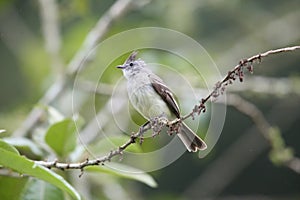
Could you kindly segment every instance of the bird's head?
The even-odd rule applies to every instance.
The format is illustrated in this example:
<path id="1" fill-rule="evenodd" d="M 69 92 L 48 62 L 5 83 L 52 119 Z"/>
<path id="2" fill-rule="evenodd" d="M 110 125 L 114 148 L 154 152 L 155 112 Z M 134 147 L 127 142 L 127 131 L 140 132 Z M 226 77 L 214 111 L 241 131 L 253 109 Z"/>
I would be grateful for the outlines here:
<path id="1" fill-rule="evenodd" d="M 140 59 L 136 59 L 137 51 L 133 51 L 124 63 L 123 65 L 118 65 L 117 68 L 122 69 L 124 75 L 127 79 L 144 69 L 145 65 L 145 63 L 144 61 Z"/>

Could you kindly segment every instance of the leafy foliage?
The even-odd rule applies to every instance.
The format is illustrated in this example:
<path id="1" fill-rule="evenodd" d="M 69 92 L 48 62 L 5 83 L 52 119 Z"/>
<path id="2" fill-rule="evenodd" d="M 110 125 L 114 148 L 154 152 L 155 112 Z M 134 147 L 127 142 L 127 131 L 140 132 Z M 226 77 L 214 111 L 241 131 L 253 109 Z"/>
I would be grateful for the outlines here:
<path id="1" fill-rule="evenodd" d="M 2 149 L 18 155 L 19 155 L 19 152 L 18 151 L 14 146 L 10 145 L 2 140 L 1 138 L 0 141 L 0 149 Z"/>
<path id="2" fill-rule="evenodd" d="M 77 134 L 76 130 L 76 126 L 75 122 L 71 119 L 65 119 L 63 120 L 55 123 L 51 125 L 46 134 L 45 139 L 46 143 L 53 149 L 58 156 L 62 158 L 66 156 L 75 149 L 76 145 Z"/>
<path id="3" fill-rule="evenodd" d="M 29 160 L 23 156 L 18 155 L 17 152 L 8 149 L 6 145 L 5 148 L 1 148 L 0 151 L 0 164 L 5 167 L 13 170 L 22 174 L 29 175 L 48 182 L 54 185 L 67 192 L 75 198 L 80 200 L 80 196 L 72 186 L 60 176 L 54 172 L 46 168 L 36 164 L 33 161 Z M 13 148 L 12 146 L 11 149 Z"/>
<path id="4" fill-rule="evenodd" d="M 22 194 L 21 195 L 21 199 L 26 200 L 62 200 L 64 199 L 64 195 L 62 191 L 56 187 L 46 182 L 34 179 L 31 179 L 27 184 Z"/>

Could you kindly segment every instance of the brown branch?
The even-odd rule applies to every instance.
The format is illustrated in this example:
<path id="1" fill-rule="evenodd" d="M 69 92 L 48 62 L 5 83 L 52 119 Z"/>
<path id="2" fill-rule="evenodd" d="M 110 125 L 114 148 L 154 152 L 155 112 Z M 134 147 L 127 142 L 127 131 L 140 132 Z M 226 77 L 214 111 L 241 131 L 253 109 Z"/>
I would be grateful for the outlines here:
<path id="1" fill-rule="evenodd" d="M 79 169 L 83 170 L 85 167 L 90 166 L 104 164 L 104 162 L 109 161 L 114 157 L 118 155 L 122 155 L 124 150 L 129 146 L 134 143 L 135 143 L 137 138 L 142 137 L 145 132 L 151 129 L 151 123 L 147 123 L 139 129 L 139 131 L 131 135 L 130 139 L 125 143 L 122 145 L 117 149 L 111 151 L 105 156 L 92 160 L 86 159 L 85 161 L 78 163 L 65 163 L 57 162 L 57 160 L 51 162 L 43 161 L 35 161 L 35 163 L 43 166 L 49 168 L 55 168 L 63 170 L 68 169 Z"/>
<path id="2" fill-rule="evenodd" d="M 195 106 L 192 112 L 182 117 L 182 121 L 190 117 L 192 117 L 193 118 L 195 114 L 200 114 L 201 112 L 205 112 L 206 106 L 205 108 L 205 103 L 209 100 L 213 98 L 215 99 L 220 95 L 222 95 L 225 91 L 226 87 L 230 84 L 231 84 L 238 78 L 240 82 L 242 82 L 244 77 L 244 69 L 248 70 L 251 73 L 253 73 L 253 64 L 256 62 L 261 63 L 262 59 L 270 55 L 279 54 L 279 53 L 295 51 L 295 50 L 300 49 L 300 46 L 291 46 L 293 47 L 288 47 L 272 50 L 259 54 L 253 56 L 245 59 L 242 59 L 233 69 L 228 72 L 227 76 L 224 77 L 222 81 L 216 83 L 215 86 L 210 94 L 205 98 L 201 99 L 200 104 Z"/>
<path id="3" fill-rule="evenodd" d="M 213 90 L 206 98 L 202 99 L 199 105 L 196 105 L 192 112 L 181 118 L 181 120 L 176 120 L 169 122 L 162 118 L 156 118 L 152 121 L 148 122 L 144 126 L 140 127 L 139 131 L 133 134 L 128 141 L 117 149 L 113 150 L 105 156 L 97 159 L 91 160 L 87 160 L 83 162 L 79 163 L 60 163 L 56 161 L 52 162 L 40 161 L 35 161 L 36 163 L 49 168 L 68 169 L 79 169 L 83 170 L 87 166 L 103 164 L 104 162 L 109 161 L 114 157 L 123 153 L 126 148 L 135 142 L 137 138 L 141 137 L 142 142 L 142 137 L 145 132 L 151 129 L 154 131 L 154 135 L 160 131 L 162 126 L 168 126 L 171 130 L 178 125 L 179 121 L 192 117 L 193 118 L 195 114 L 200 114 L 201 112 L 205 112 L 205 104 L 208 100 L 212 98 L 216 98 L 224 92 L 226 87 L 238 78 L 242 82 L 244 74 L 243 71 L 246 66 L 247 71 L 253 72 L 253 63 L 257 61 L 261 62 L 262 58 L 275 54 L 293 51 L 300 48 L 300 46 L 295 46 L 293 47 L 289 47 L 273 50 L 271 50 L 261 54 L 258 54 L 249 58 L 241 60 L 238 65 L 237 65 L 230 71 L 228 73 L 222 81 L 218 82 Z M 247 113 L 258 125 L 259 129 L 263 132 L 273 130 L 268 127 L 272 127 L 268 123 L 264 118 L 262 114 L 259 110 L 253 110 L 253 105 L 249 104 L 245 104 L 248 110 L 252 111 Z M 296 159 L 285 163 L 291 168 L 300 170 L 300 161 Z M 270 134 L 264 134 L 265 138 L 269 139 Z M 161 127 L 153 127 L 153 124 L 157 124 Z M 259 117 L 259 120 L 255 119 Z"/>
<path id="4" fill-rule="evenodd" d="M 270 141 L 269 134 L 269 130 L 273 128 L 272 127 L 265 118 L 263 114 L 255 105 L 239 96 L 238 95 L 230 94 L 231 95 L 227 95 L 227 99 L 226 104 L 230 106 L 232 106 L 242 113 L 249 117 L 251 119 L 258 129 L 262 134 L 264 138 L 268 141 Z"/>
<path id="5" fill-rule="evenodd" d="M 296 157 L 293 157 L 290 161 L 285 163 L 285 165 L 294 171 L 300 174 L 300 159 Z"/>

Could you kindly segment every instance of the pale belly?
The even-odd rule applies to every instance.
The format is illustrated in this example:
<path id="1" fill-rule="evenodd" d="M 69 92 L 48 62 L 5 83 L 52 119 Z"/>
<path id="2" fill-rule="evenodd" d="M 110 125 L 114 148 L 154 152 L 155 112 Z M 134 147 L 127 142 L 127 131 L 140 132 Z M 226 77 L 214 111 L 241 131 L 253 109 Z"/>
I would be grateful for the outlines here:
<path id="1" fill-rule="evenodd" d="M 152 87 L 151 85 L 144 85 L 144 86 L 134 90 L 135 91 L 129 91 L 128 95 L 131 102 L 135 109 L 147 119 L 148 119 L 159 116 L 163 114 L 168 118 L 173 118 L 167 105 L 155 91 Z"/>

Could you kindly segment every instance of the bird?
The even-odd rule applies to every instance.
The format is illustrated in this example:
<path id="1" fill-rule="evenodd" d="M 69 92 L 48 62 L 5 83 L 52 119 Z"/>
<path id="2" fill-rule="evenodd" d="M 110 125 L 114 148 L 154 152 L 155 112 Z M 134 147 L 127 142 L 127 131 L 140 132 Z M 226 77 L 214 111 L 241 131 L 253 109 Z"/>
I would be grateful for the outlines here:
<path id="1" fill-rule="evenodd" d="M 140 58 L 136 59 L 138 51 L 133 51 L 127 59 L 122 65 L 118 65 L 117 68 L 121 69 L 125 78 L 127 79 L 127 90 L 129 99 L 134 108 L 146 119 L 149 120 L 159 116 L 165 116 L 169 120 L 181 119 L 180 110 L 178 104 L 171 90 L 166 85 L 160 77 L 155 74 L 148 68 L 146 63 Z M 196 152 L 199 150 L 205 150 L 207 147 L 206 143 L 196 134 L 182 121 L 176 134 L 183 143 L 186 148 L 189 152 Z"/>

